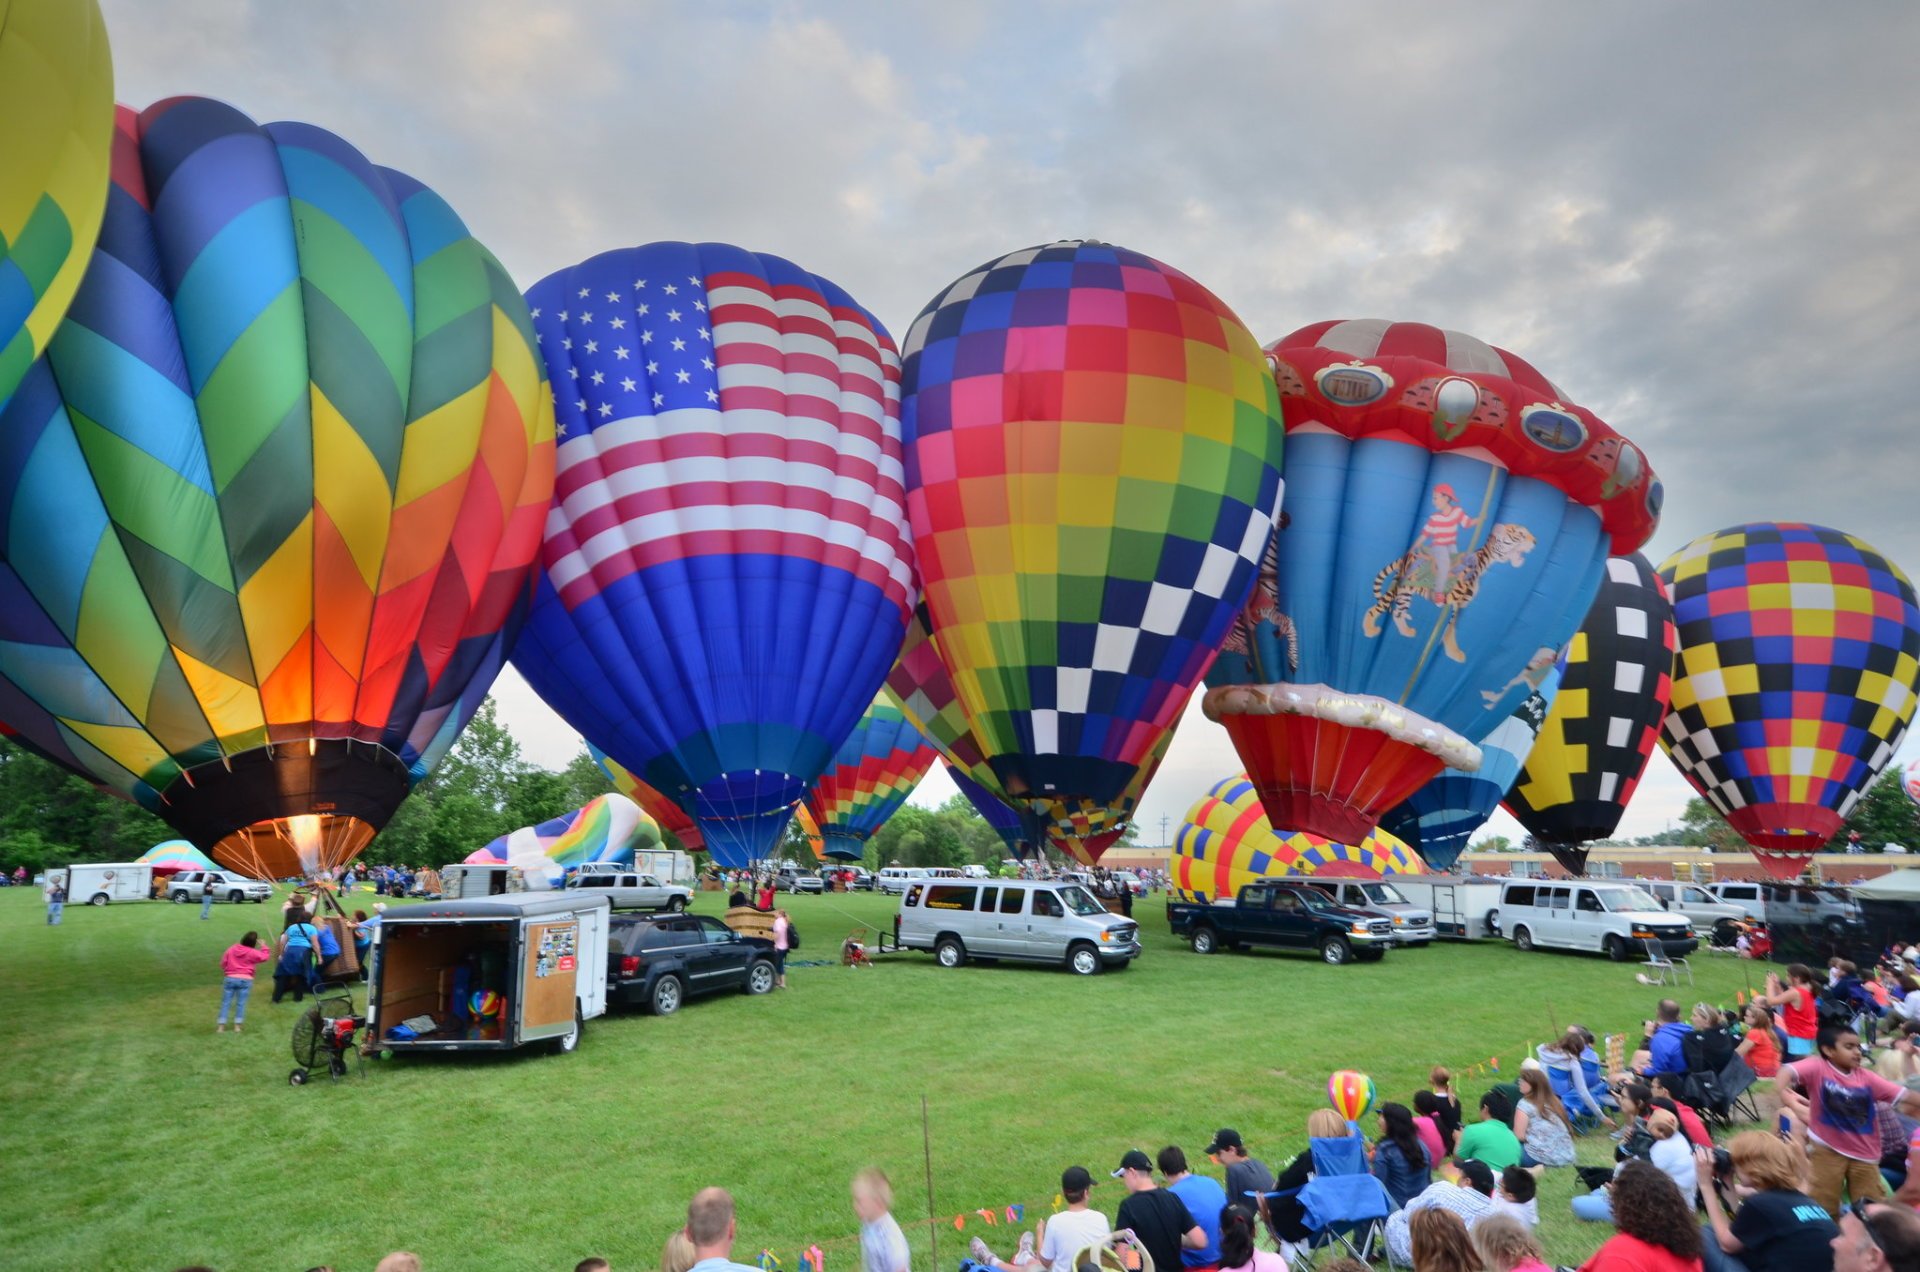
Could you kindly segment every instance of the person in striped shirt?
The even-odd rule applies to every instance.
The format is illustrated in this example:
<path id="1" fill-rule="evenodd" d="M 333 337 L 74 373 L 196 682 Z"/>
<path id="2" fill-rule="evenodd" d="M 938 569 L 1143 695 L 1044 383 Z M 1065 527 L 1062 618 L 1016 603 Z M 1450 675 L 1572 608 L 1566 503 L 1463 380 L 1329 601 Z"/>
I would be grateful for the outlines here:
<path id="1" fill-rule="evenodd" d="M 1460 505 L 1451 484 L 1441 483 L 1436 486 L 1431 497 L 1434 510 L 1423 525 L 1418 542 L 1426 545 L 1435 566 L 1434 592 L 1443 592 L 1450 580 L 1453 558 L 1458 547 L 1461 531 L 1478 526 L 1478 519 L 1471 516 Z"/>

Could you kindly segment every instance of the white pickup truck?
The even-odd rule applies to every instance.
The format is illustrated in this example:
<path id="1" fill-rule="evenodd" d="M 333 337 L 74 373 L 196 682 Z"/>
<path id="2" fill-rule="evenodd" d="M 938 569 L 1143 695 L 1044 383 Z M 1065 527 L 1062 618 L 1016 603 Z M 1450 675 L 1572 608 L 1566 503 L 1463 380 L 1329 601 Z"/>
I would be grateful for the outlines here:
<path id="1" fill-rule="evenodd" d="M 685 910 L 692 901 L 692 889 L 683 886 L 666 884 L 652 873 L 600 871 L 574 873 L 567 881 L 564 889 L 588 896 L 605 897 L 614 910 L 663 910 L 677 913 Z"/>

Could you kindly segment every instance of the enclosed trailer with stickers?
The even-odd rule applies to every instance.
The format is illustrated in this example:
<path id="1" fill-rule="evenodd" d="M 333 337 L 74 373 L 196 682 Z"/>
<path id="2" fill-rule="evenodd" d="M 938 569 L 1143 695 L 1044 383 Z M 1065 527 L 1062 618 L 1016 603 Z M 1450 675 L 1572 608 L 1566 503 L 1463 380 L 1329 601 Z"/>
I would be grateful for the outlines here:
<path id="1" fill-rule="evenodd" d="M 401 1052 L 506 1050 L 546 1041 L 561 1053 L 571 1052 L 579 1045 L 586 1021 L 605 1014 L 609 907 L 606 899 L 544 890 L 391 909 L 375 924 L 368 989 L 368 1046 Z"/>

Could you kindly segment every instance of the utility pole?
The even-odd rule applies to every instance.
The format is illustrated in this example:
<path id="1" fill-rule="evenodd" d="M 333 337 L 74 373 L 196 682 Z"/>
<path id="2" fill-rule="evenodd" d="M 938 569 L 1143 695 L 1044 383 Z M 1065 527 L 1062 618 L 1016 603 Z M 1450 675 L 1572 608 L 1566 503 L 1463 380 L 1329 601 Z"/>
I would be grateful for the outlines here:
<path id="1" fill-rule="evenodd" d="M 1170 842 L 1167 836 L 1167 832 L 1168 824 L 1170 819 L 1168 815 L 1163 814 L 1161 820 L 1160 818 L 1162 846 L 1170 846 Z"/>

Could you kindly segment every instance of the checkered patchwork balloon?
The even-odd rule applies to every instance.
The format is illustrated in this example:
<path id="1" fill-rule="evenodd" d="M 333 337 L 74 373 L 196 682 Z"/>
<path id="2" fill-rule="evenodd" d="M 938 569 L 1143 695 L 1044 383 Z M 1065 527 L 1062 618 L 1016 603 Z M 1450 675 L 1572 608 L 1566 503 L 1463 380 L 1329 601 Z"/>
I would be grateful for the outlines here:
<path id="1" fill-rule="evenodd" d="M 1268 351 L 1286 422 L 1286 509 L 1242 621 L 1230 632 L 1211 676 L 1204 709 L 1229 730 L 1275 821 L 1345 841 L 1359 840 L 1389 810 L 1445 768 L 1471 772 L 1482 762 L 1479 746 L 1541 683 L 1590 605 L 1610 553 L 1636 550 L 1656 524 L 1663 493 L 1640 451 L 1519 358 L 1464 334 L 1419 324 L 1363 320 L 1317 323 L 1276 341 Z"/>
<path id="2" fill-rule="evenodd" d="M 408 176 L 375 166 L 339 137 L 302 123 L 259 124 L 217 101 L 179 97 L 117 118 L 111 192 L 98 244 L 67 318 L 0 416 L 0 717 L 38 751 L 149 808 L 228 865 L 282 876 L 339 866 L 359 850 L 442 755 L 483 699 L 528 605 L 529 576 L 553 484 L 553 417 L 524 302 L 504 270 L 439 197 Z"/>
<path id="3" fill-rule="evenodd" d="M 772 854 L 796 807 L 879 689 L 898 652 L 917 595 L 902 481 L 897 354 L 885 328 L 841 288 L 783 259 L 726 245 L 661 242 L 605 253 L 551 275 L 528 291 L 541 350 L 557 390 L 558 466 L 534 609 L 513 659 L 534 689 L 591 744 L 689 812 L 716 864 L 739 868 Z"/>
<path id="4" fill-rule="evenodd" d="M 973 270 L 941 292 L 916 318 L 904 346 L 902 421 L 907 446 L 908 502 L 934 645 L 1000 791 L 1048 819 L 1116 805 L 1176 720 L 1248 592 L 1279 503 L 1280 429 L 1275 391 L 1254 338 L 1223 303 L 1187 276 L 1136 252 L 1095 242 L 1064 242 L 1016 251 Z"/>
<path id="5" fill-rule="evenodd" d="M 1524 767 L 1506 798 L 1507 806 L 1534 839 L 1574 874 L 1585 872 L 1587 842 L 1609 838 L 1617 828 L 1653 750 L 1669 702 L 1676 635 L 1666 588 L 1645 557 L 1638 553 L 1608 560 L 1607 578 L 1558 667 L 1559 691 Z"/>
<path id="6" fill-rule="evenodd" d="M 1381 828 L 1405 841 L 1435 870 L 1452 870 L 1476 833 L 1495 810 L 1522 769 L 1555 700 L 1561 677 L 1555 670 L 1490 734 L 1480 742 L 1482 764 L 1473 772 L 1445 768 L 1382 818 Z"/>
<path id="7" fill-rule="evenodd" d="M 1117 798 L 1103 805 L 1088 800 L 1057 801 L 1051 805 L 1044 831 L 1048 843 L 1058 851 L 1085 865 L 1096 865 L 1103 854 L 1122 839 L 1144 792 L 1154 777 L 1174 738 L 1174 730 L 1170 728 L 1158 738 L 1142 764 Z"/>
<path id="8" fill-rule="evenodd" d="M 0 0 L 0 155 L 0 405 L 4 405 L 36 357 L 45 349 L 82 280 L 99 227 L 109 188 L 108 173 L 114 127 L 112 72 L 106 29 L 95 0 Z"/>
<path id="9" fill-rule="evenodd" d="M 597 765 L 613 784 L 616 790 L 631 799 L 659 824 L 662 829 L 673 834 L 686 852 L 704 851 L 704 842 L 694 821 L 679 804 L 644 782 L 589 743 L 588 750 Z"/>
<path id="10" fill-rule="evenodd" d="M 1342 877 L 1362 877 L 1425 872 L 1426 868 L 1409 846 L 1383 830 L 1373 831 L 1356 845 L 1345 845 L 1303 832 L 1276 833 L 1267 819 L 1257 786 L 1243 772 L 1217 783 L 1191 807 L 1176 835 L 1170 871 L 1173 891 L 1187 901 L 1205 901 L 1236 896 L 1241 886 L 1266 878 L 1319 873 Z"/>
<path id="11" fill-rule="evenodd" d="M 837 860 L 857 861 L 864 857 L 866 842 L 905 801 L 938 756 L 885 691 L 881 692 L 837 751 L 829 767 L 807 794 L 805 803 L 822 836 L 824 855 Z"/>
<path id="12" fill-rule="evenodd" d="M 1868 784 L 1891 760 L 1912 721 L 1920 688 L 1920 615 L 1913 586 L 1901 570 L 1863 540 L 1844 532 L 1798 523 L 1757 523 L 1702 536 L 1663 562 L 1659 572 L 1671 595 L 1678 642 L 1670 708 L 1658 739 L 1686 778 L 1747 841 L 1770 872 L 1791 878 L 1838 829 Z"/>

